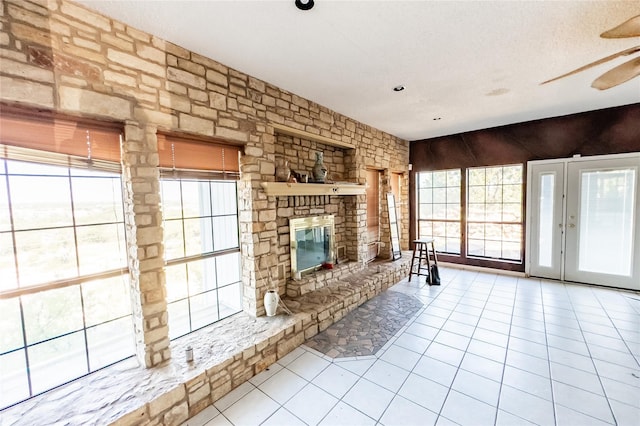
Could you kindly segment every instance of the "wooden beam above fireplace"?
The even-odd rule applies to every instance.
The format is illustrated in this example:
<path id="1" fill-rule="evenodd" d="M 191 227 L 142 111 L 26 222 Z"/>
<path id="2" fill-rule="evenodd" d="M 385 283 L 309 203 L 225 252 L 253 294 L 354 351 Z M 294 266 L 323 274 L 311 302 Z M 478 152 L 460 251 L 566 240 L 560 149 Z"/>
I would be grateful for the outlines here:
<path id="1" fill-rule="evenodd" d="M 262 182 L 261 185 L 268 196 L 302 196 L 306 195 L 311 196 L 334 195 L 342 196 L 365 195 L 365 185 L 344 183 L 338 184 L 293 183 L 281 182 Z"/>

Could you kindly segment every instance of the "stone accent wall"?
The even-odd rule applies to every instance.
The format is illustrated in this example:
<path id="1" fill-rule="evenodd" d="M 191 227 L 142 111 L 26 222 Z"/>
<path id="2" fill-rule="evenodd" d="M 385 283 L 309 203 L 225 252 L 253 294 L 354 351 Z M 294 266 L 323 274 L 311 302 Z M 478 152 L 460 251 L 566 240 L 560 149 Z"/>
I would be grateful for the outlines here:
<path id="1" fill-rule="evenodd" d="M 316 142 L 284 135 L 278 134 L 277 138 L 276 155 L 288 161 L 290 168 L 298 172 L 308 172 L 310 179 L 312 175 L 311 171 L 316 161 L 316 152 L 323 152 L 323 161 L 328 171 L 327 176 L 327 180 L 336 181 L 348 181 L 345 165 L 345 152 L 347 150 Z"/>
<path id="2" fill-rule="evenodd" d="M 166 363 L 172 355 L 168 338 L 161 206 L 160 202 L 156 130 L 180 132 L 203 138 L 244 145 L 241 161 L 241 180 L 238 185 L 244 311 L 251 316 L 264 315 L 262 297 L 270 284 L 260 277 L 278 276 L 279 250 L 274 250 L 279 241 L 277 197 L 267 197 L 259 183 L 274 180 L 276 155 L 300 153 L 294 167 L 309 168 L 315 159 L 314 150 L 323 149 L 332 177 L 363 184 L 366 168 L 407 172 L 409 143 L 229 67 L 92 11 L 69 0 L 0 0 L 0 103 L 20 106 L 34 110 L 43 109 L 70 115 L 122 123 L 125 127 L 122 158 L 132 290 L 139 360 L 145 367 Z M 349 196 L 338 202 L 331 201 L 327 207 L 344 212 L 345 239 L 348 258 L 359 261 L 359 249 L 365 242 L 366 196 Z M 356 149 L 334 150 L 303 140 L 284 141 L 274 132 L 273 122 L 356 145 Z M 403 233 L 403 244 L 409 239 Z"/>

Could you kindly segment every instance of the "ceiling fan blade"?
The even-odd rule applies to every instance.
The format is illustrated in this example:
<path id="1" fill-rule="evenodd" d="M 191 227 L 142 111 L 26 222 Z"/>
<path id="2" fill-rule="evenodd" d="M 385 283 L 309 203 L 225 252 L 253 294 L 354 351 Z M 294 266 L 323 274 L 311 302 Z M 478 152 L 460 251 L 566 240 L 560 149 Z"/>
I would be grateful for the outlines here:
<path id="1" fill-rule="evenodd" d="M 603 74 L 592 82 L 592 87 L 601 90 L 605 90 L 614 87 L 627 81 L 639 75 L 640 75 L 640 56 L 617 66 Z"/>
<path id="2" fill-rule="evenodd" d="M 633 17 L 619 25 L 599 35 L 603 38 L 618 38 L 635 37 L 640 36 L 640 15 Z"/>
<path id="3" fill-rule="evenodd" d="M 583 66 L 567 73 L 551 79 L 540 83 L 541 85 L 549 83 L 560 79 L 580 72 L 593 67 L 607 62 L 621 56 L 625 56 L 640 52 L 640 46 L 636 46 L 621 51 L 600 59 L 596 61 Z"/>

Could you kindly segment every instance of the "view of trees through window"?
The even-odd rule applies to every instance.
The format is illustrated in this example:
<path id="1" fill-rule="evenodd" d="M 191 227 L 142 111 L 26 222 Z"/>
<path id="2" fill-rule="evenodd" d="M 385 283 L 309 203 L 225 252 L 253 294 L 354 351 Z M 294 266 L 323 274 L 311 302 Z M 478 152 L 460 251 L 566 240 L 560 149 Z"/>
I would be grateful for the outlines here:
<path id="1" fill-rule="evenodd" d="M 164 233 L 165 255 L 168 265 L 166 269 L 167 296 L 169 316 L 169 332 L 171 338 L 175 338 L 241 311 L 241 288 L 236 185 L 235 181 L 182 179 L 161 179 L 161 188 L 164 219 Z"/>
<path id="2" fill-rule="evenodd" d="M 471 168 L 467 170 L 468 175 L 467 231 L 467 255 L 517 261 L 522 261 L 521 245 L 522 239 L 522 193 L 523 169 L 522 165 L 501 166 L 480 168 Z"/>
<path id="3" fill-rule="evenodd" d="M 0 159 L 0 381 L 2 385 L 0 409 L 134 355 L 135 351 L 129 287 L 120 174 L 103 171 Z"/>
<path id="4" fill-rule="evenodd" d="M 460 169 L 418 173 L 416 179 L 418 190 L 417 194 L 418 206 L 418 234 L 421 238 L 432 237 L 436 238 L 435 247 L 438 252 L 460 254 L 461 236 L 461 205 L 460 201 L 461 173 Z"/>
<path id="5" fill-rule="evenodd" d="M 470 257 L 522 262 L 523 212 L 522 194 L 523 190 L 523 166 L 518 164 L 500 166 L 420 172 L 416 173 L 417 207 L 417 235 L 421 238 L 435 238 L 435 245 L 438 252 Z M 461 195 L 461 183 L 466 180 L 466 200 Z M 464 240 L 462 231 L 466 229 L 466 234 Z M 463 206 L 466 214 L 462 216 Z"/>

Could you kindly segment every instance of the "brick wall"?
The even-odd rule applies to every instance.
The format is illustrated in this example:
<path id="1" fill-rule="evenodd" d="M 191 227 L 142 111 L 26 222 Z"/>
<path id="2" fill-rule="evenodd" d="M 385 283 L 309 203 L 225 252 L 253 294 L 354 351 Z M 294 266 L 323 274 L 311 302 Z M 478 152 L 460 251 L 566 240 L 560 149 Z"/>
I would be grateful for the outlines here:
<path id="1" fill-rule="evenodd" d="M 315 142 L 303 140 L 285 142 L 270 124 L 278 123 L 356 145 L 355 149 L 342 151 L 323 149 L 330 173 L 350 181 L 363 183 L 366 167 L 407 173 L 409 149 L 408 143 L 217 62 L 93 12 L 67 0 L 3 0 L 0 4 L 0 102 L 123 123 L 125 129 L 123 141 L 123 178 L 126 188 L 127 227 L 139 358 L 147 366 L 159 365 L 170 357 L 165 296 L 165 283 L 156 130 L 175 131 L 244 144 L 239 185 L 239 209 L 243 271 L 244 310 L 251 315 L 263 315 L 262 297 L 267 287 L 257 277 L 278 266 L 278 247 L 277 198 L 266 196 L 258 183 L 274 179 L 276 155 L 288 155 L 287 145 L 308 153 L 291 166 L 308 169 L 314 159 Z M 337 204 L 344 203 L 347 247 L 349 258 L 357 259 L 364 236 L 366 205 L 364 196 L 352 196 Z M 403 247 L 408 236 L 403 234 Z"/>

